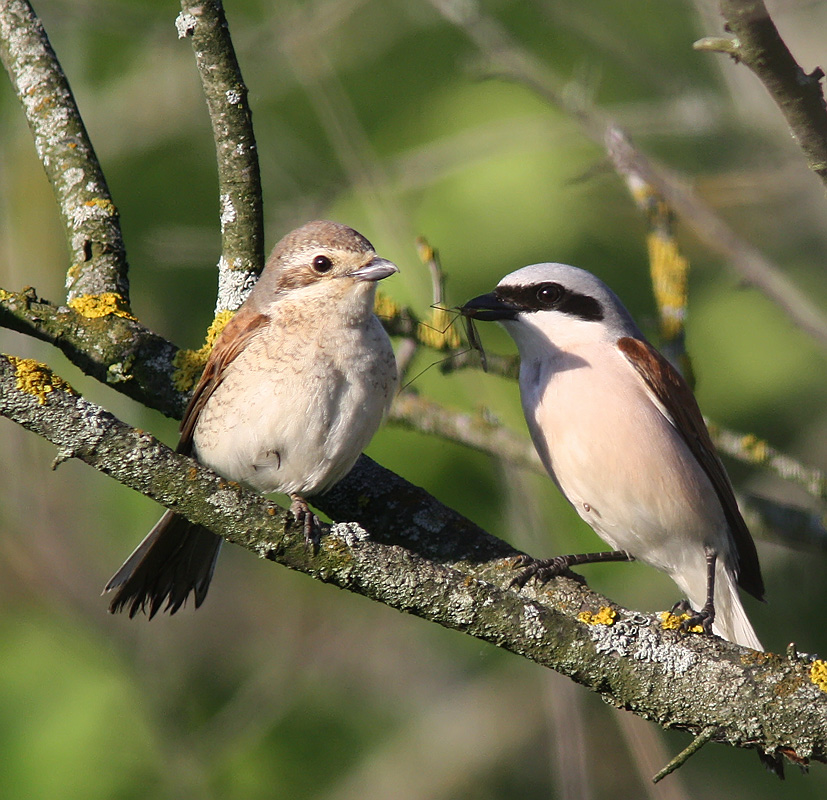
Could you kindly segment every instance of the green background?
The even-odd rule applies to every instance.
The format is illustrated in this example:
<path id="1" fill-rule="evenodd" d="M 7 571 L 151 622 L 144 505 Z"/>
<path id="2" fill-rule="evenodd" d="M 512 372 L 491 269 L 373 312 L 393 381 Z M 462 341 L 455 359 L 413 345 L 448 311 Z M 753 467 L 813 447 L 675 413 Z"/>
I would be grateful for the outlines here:
<path id="1" fill-rule="evenodd" d="M 827 766 L 816 764 L 807 778 L 790 766 L 784 785 L 762 771 L 754 754 L 711 745 L 656 788 L 647 779 L 691 740 L 614 710 L 564 678 L 487 645 L 318 583 L 227 546 L 205 606 L 151 622 L 109 616 L 99 589 L 161 513 L 156 505 L 75 461 L 50 471 L 55 448 L 3 420 L 0 436 L 0 798 L 435 798 L 825 797 Z M 294 226 L 320 215 L 354 225 L 402 269 L 383 289 L 424 314 L 430 302 L 430 279 L 416 257 L 414 237 L 424 234 L 441 253 L 451 305 L 488 290 L 507 272 L 536 261 L 565 261 L 591 270 L 610 283 L 653 339 L 655 311 L 647 271 L 644 224 L 620 180 L 574 122 L 521 87 L 489 78 L 472 44 L 423 0 L 320 0 L 314 4 L 227 0 L 226 11 L 253 108 L 263 176 L 268 247 Z M 692 51 L 693 40 L 722 30 L 713 3 L 671 0 L 505 1 L 482 4 L 520 44 L 630 132 L 636 143 L 677 171 L 750 242 L 778 263 L 822 308 L 827 306 L 824 272 L 827 204 L 766 93 L 753 76 L 724 57 Z M 176 38 L 173 0 L 43 0 L 36 5 L 72 86 L 121 215 L 130 262 L 133 310 L 149 326 L 184 347 L 198 347 L 212 317 L 220 243 L 213 143 L 190 44 Z M 679 224 L 679 238 L 692 263 L 688 337 L 701 407 L 717 423 L 758 435 L 811 465 L 825 467 L 825 352 Z M 548 480 L 438 440 L 386 426 L 367 452 L 495 533 L 538 556 L 599 549 L 598 539 L 572 513 Z M 62 301 L 67 257 L 54 201 L 9 84 L 0 80 L 0 285 Z M 795 550 L 756 530 L 770 603 L 745 603 L 766 648 L 826 653 L 824 554 Z M 486 407 L 515 430 L 524 431 L 515 384 L 474 370 L 448 376 L 430 368 L 413 385 L 424 394 L 466 411 Z M 174 444 L 177 424 L 80 375 L 56 350 L 0 330 L 0 351 L 39 358 L 117 416 Z M 668 578 L 637 564 L 585 567 L 590 584 L 629 607 L 667 609 L 679 596 Z M 782 33 L 808 72 L 823 56 L 827 3 L 788 3 L 775 15 Z M 806 505 L 804 493 L 766 474 L 727 463 L 738 488 Z M 514 352 L 505 334 L 489 325 L 481 333 L 490 350 Z M 423 350 L 412 375 L 441 358 Z"/>

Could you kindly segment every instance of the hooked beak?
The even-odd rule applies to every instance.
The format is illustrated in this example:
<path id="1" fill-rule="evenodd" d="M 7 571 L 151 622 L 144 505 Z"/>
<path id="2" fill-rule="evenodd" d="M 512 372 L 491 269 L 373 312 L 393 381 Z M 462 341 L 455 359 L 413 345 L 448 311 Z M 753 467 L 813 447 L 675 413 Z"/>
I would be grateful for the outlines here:
<path id="1" fill-rule="evenodd" d="M 393 274 L 399 272 L 398 267 L 391 262 L 378 256 L 374 256 L 368 263 L 350 273 L 349 277 L 353 278 L 360 281 L 378 281 L 388 277 Z"/>
<path id="2" fill-rule="evenodd" d="M 462 315 L 481 321 L 492 321 L 515 320 L 519 309 L 507 302 L 500 299 L 493 293 L 488 293 L 472 299 L 459 309 Z"/>

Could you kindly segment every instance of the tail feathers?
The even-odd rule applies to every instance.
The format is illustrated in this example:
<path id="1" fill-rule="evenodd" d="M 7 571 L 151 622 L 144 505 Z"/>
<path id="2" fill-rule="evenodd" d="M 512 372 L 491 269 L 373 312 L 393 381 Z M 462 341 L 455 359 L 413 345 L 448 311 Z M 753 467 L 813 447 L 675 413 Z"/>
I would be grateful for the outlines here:
<path id="1" fill-rule="evenodd" d="M 105 586 L 104 592 L 118 589 L 108 609 L 112 614 L 127 608 L 131 619 L 141 610 L 151 618 L 167 603 L 163 610 L 173 614 L 184 604 L 190 593 L 194 593 L 196 609 L 204 601 L 212 577 L 222 541 L 221 537 L 204 528 L 195 524 L 168 510 Z"/>
<path id="2" fill-rule="evenodd" d="M 717 575 L 715 597 L 715 619 L 713 623 L 713 631 L 724 638 L 735 643 L 760 651 L 764 649 L 753 628 L 747 616 L 742 604 L 734 577 L 726 570 L 719 570 Z"/>

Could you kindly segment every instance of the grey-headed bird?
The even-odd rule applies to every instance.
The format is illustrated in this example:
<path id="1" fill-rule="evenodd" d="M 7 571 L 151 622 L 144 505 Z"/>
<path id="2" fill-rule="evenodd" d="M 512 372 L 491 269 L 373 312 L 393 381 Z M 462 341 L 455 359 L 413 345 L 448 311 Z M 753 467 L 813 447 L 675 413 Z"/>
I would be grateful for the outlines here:
<path id="1" fill-rule="evenodd" d="M 646 340 L 617 296 L 599 279 L 587 271 L 562 264 L 546 263 L 524 267 L 504 277 L 493 292 L 470 300 L 461 311 L 476 320 L 500 322 L 516 342 L 521 359 L 519 382 L 523 409 L 533 442 L 548 473 L 575 510 L 615 551 L 533 561 L 513 582 L 521 588 L 533 575 L 542 582 L 574 565 L 598 561 L 641 560 L 667 573 L 684 592 L 693 610 L 686 626 L 700 624 L 727 639 L 757 650 L 762 648 L 741 604 L 737 586 L 763 600 L 764 588 L 755 546 L 737 505 L 729 479 L 711 441 L 696 401 L 684 379 Z"/>
<path id="2" fill-rule="evenodd" d="M 397 370 L 391 342 L 373 310 L 377 282 L 399 271 L 394 264 L 377 256 L 369 241 L 350 227 L 327 221 L 314 221 L 292 231 L 277 244 L 253 290 L 217 340 L 184 415 L 178 452 L 192 455 L 224 477 L 262 491 L 288 494 L 294 516 L 303 523 L 306 537 L 312 538 L 315 520 L 304 498 L 323 493 L 348 473 L 376 431 L 393 398 L 397 383 Z M 166 603 L 164 610 L 174 614 L 193 592 L 197 608 L 205 599 L 222 540 L 219 536 L 168 510 L 106 586 L 105 591 L 118 588 L 109 610 L 147 611 L 150 618 Z"/>

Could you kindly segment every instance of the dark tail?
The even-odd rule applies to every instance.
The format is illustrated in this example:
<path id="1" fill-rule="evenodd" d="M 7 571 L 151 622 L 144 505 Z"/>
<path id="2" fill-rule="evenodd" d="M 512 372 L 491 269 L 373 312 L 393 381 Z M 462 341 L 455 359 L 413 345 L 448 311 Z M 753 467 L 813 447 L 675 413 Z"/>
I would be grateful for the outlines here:
<path id="1" fill-rule="evenodd" d="M 103 592 L 119 588 L 108 609 L 112 614 L 127 608 L 131 619 L 139 611 L 147 612 L 150 619 L 166 604 L 164 611 L 173 614 L 184 604 L 191 591 L 194 595 L 196 609 L 205 600 L 222 541 L 221 537 L 168 510 L 107 584 Z"/>

